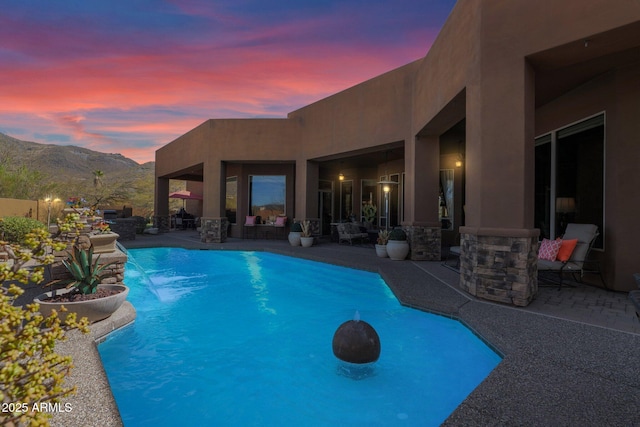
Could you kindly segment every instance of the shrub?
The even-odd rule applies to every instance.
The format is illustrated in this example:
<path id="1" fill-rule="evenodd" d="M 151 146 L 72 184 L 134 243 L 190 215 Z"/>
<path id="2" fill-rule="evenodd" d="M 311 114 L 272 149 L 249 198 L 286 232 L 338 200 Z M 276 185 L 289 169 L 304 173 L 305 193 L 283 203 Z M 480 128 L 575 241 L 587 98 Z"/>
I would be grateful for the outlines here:
<path id="1" fill-rule="evenodd" d="M 5 242 L 23 244 L 28 233 L 35 229 L 45 229 L 46 225 L 39 221 L 28 217 L 4 217 L 0 222 L 0 234 Z"/>
<path id="2" fill-rule="evenodd" d="M 0 246 L 8 253 L 13 263 L 0 263 L 0 403 L 7 403 L 7 410 L 0 411 L 0 425 L 49 425 L 50 413 L 38 411 L 40 402 L 57 404 L 63 398 L 75 393 L 75 387 L 64 387 L 64 380 L 72 368 L 72 359 L 68 356 L 62 356 L 54 352 L 55 343 L 65 339 L 65 332 L 75 328 L 88 333 L 88 320 L 84 318 L 78 322 L 75 313 L 69 313 L 63 325 L 55 311 L 46 318 L 40 314 L 38 304 L 14 305 L 15 299 L 24 292 L 16 283 L 39 283 L 43 281 L 43 266 L 29 270 L 23 266 L 29 261 L 34 259 L 38 265 L 50 264 L 53 260 L 53 256 L 47 254 L 47 248 L 51 247 L 55 250 L 61 250 L 67 245 L 52 240 L 45 228 L 38 228 L 25 236 L 23 246 L 0 241 Z"/>
<path id="3" fill-rule="evenodd" d="M 389 240 L 404 241 L 407 239 L 406 233 L 402 230 L 402 229 L 399 228 L 392 230 L 389 236 Z"/>

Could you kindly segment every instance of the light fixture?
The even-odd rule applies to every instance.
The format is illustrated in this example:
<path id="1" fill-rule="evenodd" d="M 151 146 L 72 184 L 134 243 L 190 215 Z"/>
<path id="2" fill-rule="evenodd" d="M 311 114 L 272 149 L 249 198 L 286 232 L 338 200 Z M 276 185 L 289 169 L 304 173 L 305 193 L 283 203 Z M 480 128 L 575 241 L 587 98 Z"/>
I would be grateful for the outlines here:
<path id="1" fill-rule="evenodd" d="M 47 204 L 47 228 L 48 230 L 50 226 L 50 222 L 51 208 L 53 203 L 59 202 L 61 201 L 59 198 L 51 196 L 47 196 L 44 200 Z"/>
<path id="2" fill-rule="evenodd" d="M 343 181 L 345 178 L 344 174 L 343 173 L 339 173 L 338 177 L 339 179 L 339 181 Z"/>
<path id="3" fill-rule="evenodd" d="M 461 168 L 463 164 L 464 156 L 463 151 L 464 153 L 463 141 L 459 139 L 458 144 L 458 150 L 457 157 L 455 163 L 455 167 L 457 168 Z"/>
<path id="4" fill-rule="evenodd" d="M 556 212 L 561 213 L 571 213 L 575 212 L 576 208 L 576 203 L 575 198 L 571 197 L 558 197 L 556 200 Z"/>

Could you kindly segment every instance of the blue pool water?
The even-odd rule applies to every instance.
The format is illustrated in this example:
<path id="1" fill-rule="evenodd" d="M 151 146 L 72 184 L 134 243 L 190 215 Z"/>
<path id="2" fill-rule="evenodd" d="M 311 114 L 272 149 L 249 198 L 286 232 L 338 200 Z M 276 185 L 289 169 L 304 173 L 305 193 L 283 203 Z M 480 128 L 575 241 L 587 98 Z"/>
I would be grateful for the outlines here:
<path id="1" fill-rule="evenodd" d="M 383 280 L 376 274 L 267 253 L 249 252 L 197 251 L 169 248 L 131 250 L 125 281 L 131 289 L 129 299 L 137 309 L 136 323 L 113 334 L 98 347 L 125 426 L 173 426 L 178 425 L 227 426 L 424 426 L 440 424 L 499 362 L 501 358 L 459 322 L 401 306 Z M 338 360 L 332 353 L 332 337 L 339 325 L 353 317 L 356 309 L 379 333 L 382 351 L 379 360 L 370 366 L 349 365 Z"/>

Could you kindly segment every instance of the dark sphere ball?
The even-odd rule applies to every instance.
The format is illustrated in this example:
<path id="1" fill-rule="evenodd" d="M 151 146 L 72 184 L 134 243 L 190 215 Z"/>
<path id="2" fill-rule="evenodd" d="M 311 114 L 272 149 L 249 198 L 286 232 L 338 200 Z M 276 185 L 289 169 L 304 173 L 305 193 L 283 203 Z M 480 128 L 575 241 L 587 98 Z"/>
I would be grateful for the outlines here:
<path id="1" fill-rule="evenodd" d="M 376 331 L 371 325 L 364 321 L 358 320 L 351 320 L 340 325 L 334 335 L 332 345 L 334 355 L 341 360 L 352 363 L 361 364 L 375 362 L 379 357 L 381 349 L 379 337 Z"/>

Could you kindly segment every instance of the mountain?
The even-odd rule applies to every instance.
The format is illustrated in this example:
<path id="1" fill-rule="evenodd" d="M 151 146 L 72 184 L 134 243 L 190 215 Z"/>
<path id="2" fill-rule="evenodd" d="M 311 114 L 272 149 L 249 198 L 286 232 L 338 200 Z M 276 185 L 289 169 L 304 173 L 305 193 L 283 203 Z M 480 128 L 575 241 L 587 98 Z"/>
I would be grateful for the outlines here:
<path id="1" fill-rule="evenodd" d="M 154 169 L 154 162 L 149 162 L 142 165 L 120 154 L 103 153 L 76 146 L 64 146 L 23 141 L 0 133 L 0 164 L 7 159 L 10 165 L 25 165 L 32 168 L 36 166 L 39 171 L 57 181 L 68 179 L 92 180 L 94 171 L 99 170 L 109 176 L 138 175 Z"/>

